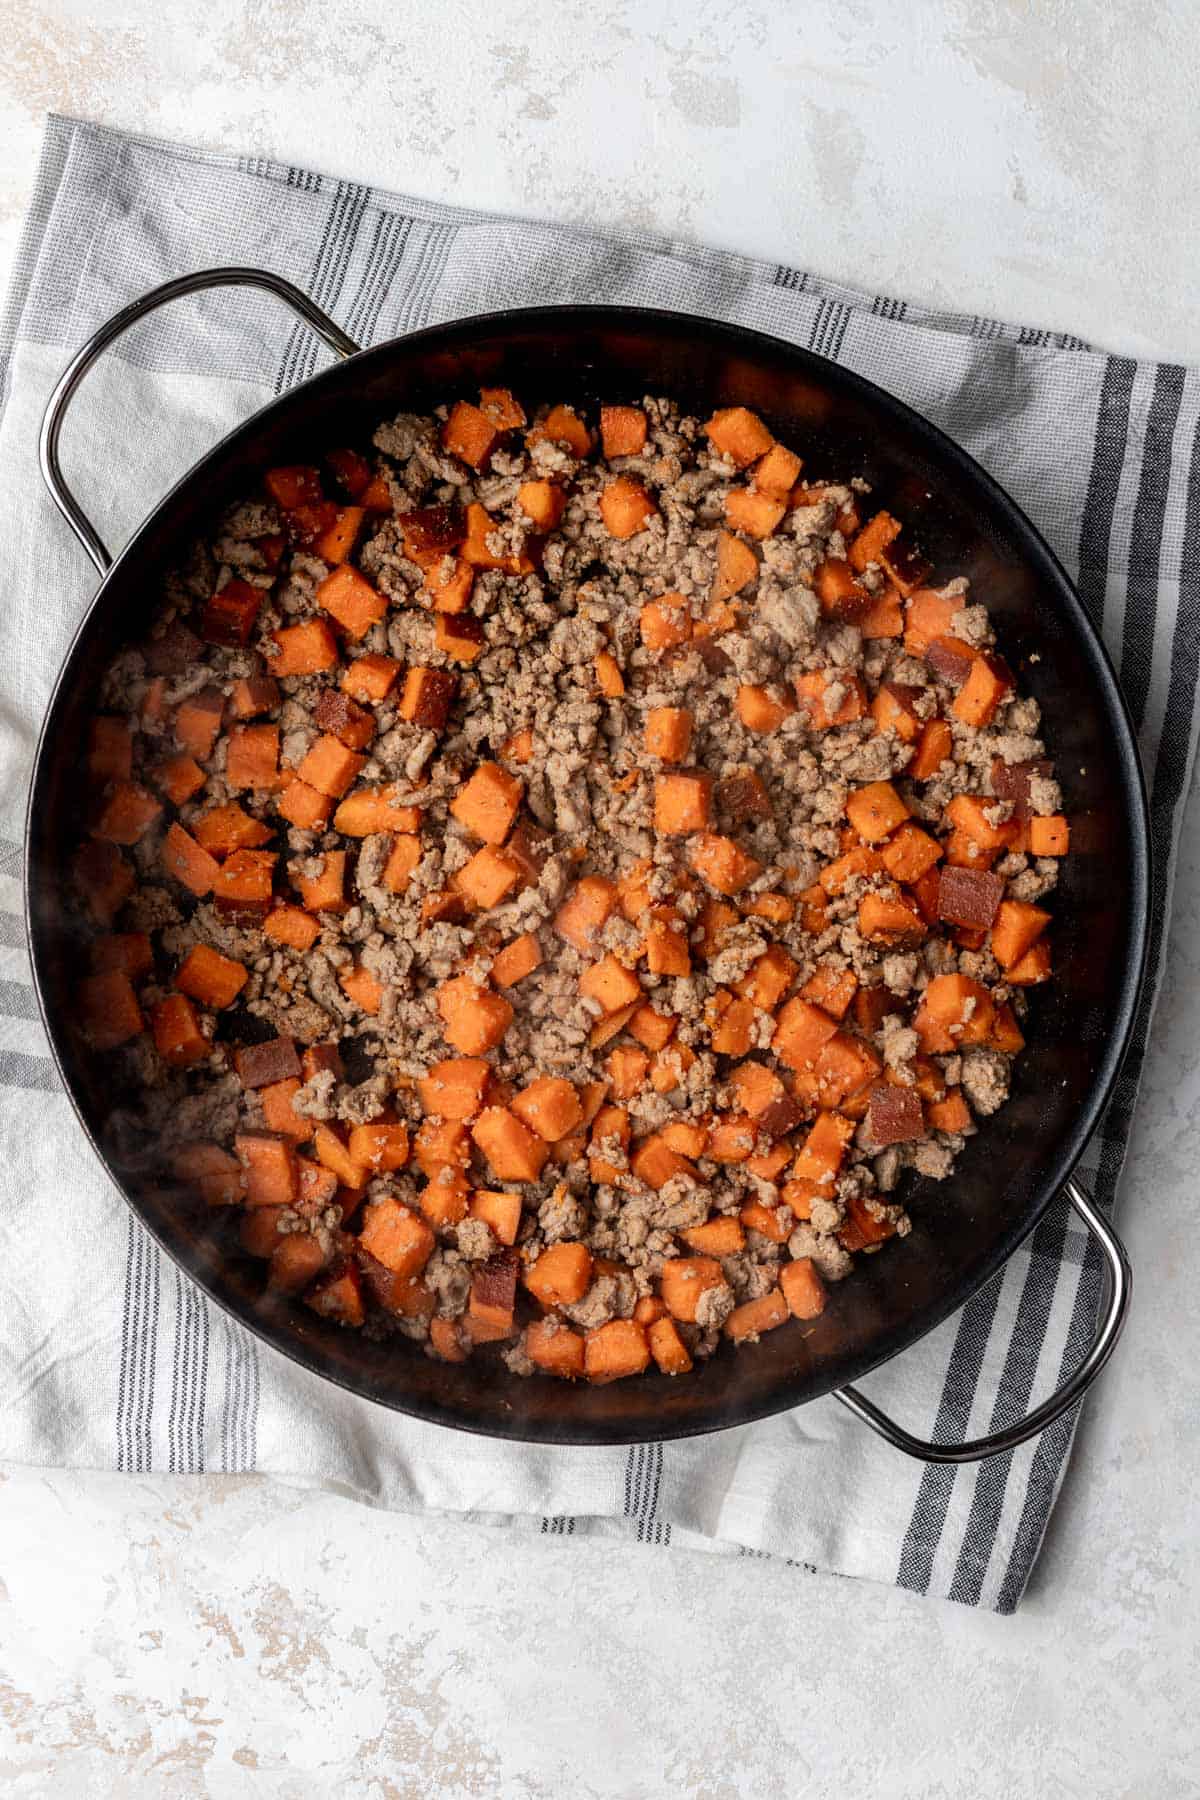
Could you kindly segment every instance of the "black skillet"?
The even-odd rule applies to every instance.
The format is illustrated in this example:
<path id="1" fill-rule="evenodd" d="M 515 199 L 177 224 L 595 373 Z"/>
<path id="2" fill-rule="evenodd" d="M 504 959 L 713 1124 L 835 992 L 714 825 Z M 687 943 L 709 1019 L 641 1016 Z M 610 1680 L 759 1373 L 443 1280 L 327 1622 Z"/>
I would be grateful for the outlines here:
<path id="1" fill-rule="evenodd" d="M 1030 522 L 981 467 L 930 423 L 868 381 L 809 352 L 743 328 L 664 311 L 577 306 L 514 310 L 448 323 L 362 351 L 290 282 L 256 269 L 215 269 L 168 282 L 114 316 L 75 357 L 51 398 L 42 430 L 42 467 L 50 492 L 103 578 L 62 667 L 40 738 L 27 823 L 26 894 L 34 978 L 54 1058 L 84 1131 L 137 1215 L 167 1253 L 218 1303 L 274 1348 L 333 1383 L 400 1411 L 475 1433 L 563 1444 L 625 1443 L 706 1433 L 779 1412 L 830 1392 L 898 1448 L 929 1461 L 968 1461 L 1013 1448 L 1075 1403 L 1110 1356 L 1125 1317 L 1131 1272 L 1119 1240 L 1072 1175 L 1111 1092 L 1130 1034 L 1147 948 L 1149 857 L 1146 805 L 1132 729 L 1108 657 L 1067 576 Z M 84 1052 L 70 1023 L 79 931 L 66 902 L 64 871 L 82 830 L 78 760 L 101 671 L 118 648 L 146 631 L 163 574 L 225 504 L 256 489 L 264 466 L 316 460 L 333 444 L 368 441 L 375 424 L 401 410 L 419 411 L 484 384 L 510 386 L 524 397 L 593 405 L 667 393 L 696 413 L 741 403 L 760 413 L 815 474 L 865 474 L 876 500 L 912 523 L 940 578 L 964 574 L 992 613 L 1004 653 L 1040 706 L 1072 826 L 1072 846 L 1055 899 L 1055 981 L 1036 996 L 1009 1104 L 971 1139 L 947 1183 L 917 1182 L 907 1194 L 913 1233 L 858 1261 L 813 1329 L 789 1323 L 746 1351 L 723 1350 L 682 1381 L 648 1375 L 597 1389 L 510 1375 L 497 1358 L 445 1365 L 406 1342 L 371 1343 L 263 1290 L 263 1272 L 179 1189 L 122 1154 L 109 1125 L 114 1102 L 103 1061 Z M 182 295 L 228 285 L 262 287 L 288 304 L 341 359 L 234 430 L 176 485 L 113 560 L 64 482 L 56 448 L 72 392 L 101 351 L 146 314 Z M 998 1270 L 1063 1191 L 1103 1252 L 1109 1287 L 1095 1339 L 1082 1364 L 1049 1401 L 1007 1429 L 963 1445 L 933 1445 L 910 1436 L 848 1384 L 908 1347 L 959 1308 Z"/>

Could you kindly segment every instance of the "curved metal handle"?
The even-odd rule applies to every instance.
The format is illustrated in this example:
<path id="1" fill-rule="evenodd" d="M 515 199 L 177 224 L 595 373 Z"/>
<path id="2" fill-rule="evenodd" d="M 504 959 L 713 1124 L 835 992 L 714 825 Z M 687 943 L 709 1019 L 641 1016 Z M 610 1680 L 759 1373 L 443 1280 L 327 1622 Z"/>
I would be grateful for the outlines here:
<path id="1" fill-rule="evenodd" d="M 293 310 L 338 356 L 350 357 L 361 348 L 298 287 L 268 270 L 233 266 L 198 271 L 164 283 L 123 308 L 97 330 L 72 359 L 52 393 L 44 413 L 39 440 L 39 464 L 50 495 L 101 575 L 112 565 L 112 556 L 75 498 L 64 477 L 59 458 L 59 441 L 65 416 L 75 392 L 86 373 L 106 348 L 142 318 L 176 299 L 217 287 L 257 287 L 275 295 Z"/>
<path id="2" fill-rule="evenodd" d="M 1122 1242 L 1086 1193 L 1073 1178 L 1063 1188 L 1074 1209 L 1098 1241 L 1106 1263 L 1109 1289 L 1102 1322 L 1088 1354 L 1055 1394 L 1016 1423 L 990 1435 L 955 1445 L 936 1444 L 910 1435 L 854 1387 L 835 1390 L 834 1397 L 893 1446 L 911 1456 L 927 1463 L 956 1464 L 976 1461 L 1010 1451 L 1037 1434 L 1067 1411 L 1086 1391 L 1110 1357 L 1124 1325 L 1132 1284 L 1132 1271 Z"/>

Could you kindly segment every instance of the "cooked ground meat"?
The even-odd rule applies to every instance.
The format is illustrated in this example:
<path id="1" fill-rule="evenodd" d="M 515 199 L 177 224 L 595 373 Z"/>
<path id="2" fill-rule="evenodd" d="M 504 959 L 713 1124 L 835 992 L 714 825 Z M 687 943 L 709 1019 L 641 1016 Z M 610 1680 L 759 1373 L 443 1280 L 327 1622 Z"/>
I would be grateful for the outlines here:
<path id="1" fill-rule="evenodd" d="M 740 407 L 698 422 L 661 397 L 602 410 L 598 428 L 563 405 L 527 417 L 512 395 L 493 389 L 425 419 L 405 414 L 377 431 L 371 454 L 335 449 L 323 468 L 275 468 L 166 579 L 159 622 L 111 664 L 88 752 L 94 807 L 74 868 L 74 897 L 95 928 L 80 1024 L 127 1091 L 121 1130 L 238 1227 L 243 1251 L 268 1261 L 270 1283 L 339 1323 L 399 1333 L 454 1361 L 497 1343 L 509 1369 L 607 1380 L 655 1365 L 674 1375 L 716 1347 L 818 1312 L 854 1257 L 908 1231 L 913 1176 L 944 1180 L 967 1136 L 1005 1101 L 1029 989 L 1051 974 L 1043 908 L 1069 837 L 1033 701 L 1019 696 L 983 606 L 958 577 L 935 586 L 917 548 L 886 510 L 864 517 L 866 483 L 801 482 L 801 459 Z"/>

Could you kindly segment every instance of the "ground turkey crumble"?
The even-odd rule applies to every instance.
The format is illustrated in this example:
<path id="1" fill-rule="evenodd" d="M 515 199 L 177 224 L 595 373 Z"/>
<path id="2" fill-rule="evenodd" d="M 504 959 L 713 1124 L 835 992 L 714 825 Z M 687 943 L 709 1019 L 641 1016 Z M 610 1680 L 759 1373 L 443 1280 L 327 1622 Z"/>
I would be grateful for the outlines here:
<path id="1" fill-rule="evenodd" d="M 586 417 L 560 405 L 527 416 L 512 395 L 494 389 L 425 417 L 403 415 L 378 429 L 371 450 L 333 450 L 321 467 L 276 468 L 171 575 L 152 635 L 111 664 L 88 750 L 94 809 L 74 866 L 74 896 L 94 927 L 80 1025 L 128 1090 L 116 1128 L 145 1155 L 149 1144 L 267 1268 L 269 1284 L 342 1324 L 406 1336 L 455 1361 L 494 1343 L 512 1370 L 607 1380 L 655 1366 L 679 1374 L 719 1345 L 817 1315 L 855 1256 L 908 1232 L 904 1177 L 946 1178 L 967 1135 L 1005 1102 L 1030 988 L 1051 973 L 1044 906 L 1069 837 L 1034 701 L 1022 697 L 964 580 L 937 584 L 898 519 L 868 506 L 866 483 L 807 480 L 800 456 L 740 407 L 699 422 L 660 397 Z"/>

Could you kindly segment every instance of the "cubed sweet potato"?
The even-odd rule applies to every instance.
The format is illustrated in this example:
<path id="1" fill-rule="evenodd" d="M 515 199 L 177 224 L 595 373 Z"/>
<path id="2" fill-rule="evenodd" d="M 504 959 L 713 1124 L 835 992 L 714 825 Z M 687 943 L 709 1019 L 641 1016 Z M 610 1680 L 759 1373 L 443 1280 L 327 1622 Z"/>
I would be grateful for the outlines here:
<path id="1" fill-rule="evenodd" d="M 994 1004 L 987 990 L 981 983 L 961 974 L 946 974 L 933 977 L 926 986 L 912 1023 L 924 1051 L 932 1055 L 949 1054 L 967 1044 L 988 1042 L 994 1015 Z"/>
<path id="2" fill-rule="evenodd" d="M 315 1128 L 313 1120 L 296 1112 L 293 1103 L 301 1085 L 297 1076 L 284 1079 L 258 1088 L 258 1098 L 263 1110 L 264 1119 L 268 1130 L 297 1144 L 306 1142 L 313 1134 Z M 321 1172 L 329 1177 L 331 1200 L 337 1186 L 327 1171 Z"/>
<path id="3" fill-rule="evenodd" d="M 542 1306 L 549 1308 L 572 1304 L 583 1298 L 592 1282 L 593 1258 L 584 1244 L 575 1242 L 565 1242 L 547 1247 L 523 1275 L 524 1285 Z"/>
<path id="4" fill-rule="evenodd" d="M 797 1070 L 814 1065 L 821 1052 L 837 1031 L 837 1022 L 819 1007 L 798 996 L 785 1003 L 779 1013 L 771 1047 L 778 1059 L 788 1067 Z"/>
<path id="5" fill-rule="evenodd" d="M 863 895 L 858 904 L 857 921 L 860 934 L 870 941 L 900 945 L 920 942 L 927 934 L 927 928 L 918 906 L 904 894 L 872 891 Z"/>
<path id="6" fill-rule="evenodd" d="M 759 569 L 758 559 L 752 547 L 731 532 L 723 530 L 718 535 L 716 550 L 716 569 L 709 601 L 719 606 L 732 599 L 757 578 Z"/>
<path id="7" fill-rule="evenodd" d="M 533 933 L 526 932 L 506 945 L 494 958 L 490 972 L 492 981 L 499 987 L 512 987 L 540 967 L 543 959 L 539 941 Z"/>
<path id="8" fill-rule="evenodd" d="M 327 622 L 322 619 L 309 619 L 295 625 L 281 628 L 273 634 L 269 664 L 271 675 L 276 678 L 310 675 L 333 668 L 338 660 L 337 642 Z"/>
<path id="9" fill-rule="evenodd" d="M 654 829 L 661 834 L 680 835 L 704 830 L 710 818 L 713 784 L 713 776 L 705 770 L 688 769 L 656 776 L 654 791 Z"/>
<path id="10" fill-rule="evenodd" d="M 202 609 L 200 633 L 205 642 L 230 647 L 243 647 L 248 645 L 266 592 L 235 576 L 219 591 L 209 598 Z"/>
<path id="11" fill-rule="evenodd" d="M 505 850 L 485 843 L 453 877 L 454 885 L 474 909 L 486 910 L 498 905 L 520 885 L 521 870 L 514 858 Z"/>
<path id="12" fill-rule="evenodd" d="M 246 982 L 248 973 L 243 964 L 220 953 L 207 944 L 197 943 L 191 948 L 177 972 L 175 982 L 179 990 L 204 1006 L 219 1010 L 231 1005 Z"/>
<path id="13" fill-rule="evenodd" d="M 279 765 L 280 732 L 277 726 L 270 724 L 243 724 L 233 726 L 229 733 L 225 777 L 227 787 L 267 791 L 275 790 L 279 782 Z"/>
<path id="14" fill-rule="evenodd" d="M 739 719 L 746 729 L 760 735 L 771 733 L 778 729 L 795 710 L 795 705 L 787 695 L 780 690 L 752 684 L 743 684 L 738 688 L 735 698 L 735 706 Z"/>
<path id="15" fill-rule="evenodd" d="M 138 842 L 158 819 L 163 809 L 159 799 L 138 783 L 131 781 L 121 781 L 111 786 L 91 833 L 94 837 L 114 845 L 131 846 Z"/>
<path id="16" fill-rule="evenodd" d="M 753 469 L 753 483 L 760 491 L 778 500 L 786 502 L 801 473 L 802 465 L 801 458 L 781 444 L 775 443 Z"/>
<path id="17" fill-rule="evenodd" d="M 673 1258 L 664 1262 L 660 1279 L 661 1296 L 672 1318 L 687 1323 L 694 1323 L 698 1304 L 703 1294 L 710 1289 L 724 1284 L 725 1278 L 720 1263 L 708 1255 Z"/>
<path id="18" fill-rule="evenodd" d="M 453 816 L 470 831 L 488 845 L 502 845 L 511 829 L 522 800 L 524 783 L 496 762 L 485 762 L 479 765 L 451 803 L 450 810 Z"/>
<path id="19" fill-rule="evenodd" d="M 176 708 L 173 720 L 173 731 L 176 742 L 188 754 L 202 761 L 210 757 L 220 731 L 225 707 L 224 697 L 220 690 L 212 686 L 208 686 L 189 696 Z"/>
<path id="20" fill-rule="evenodd" d="M 275 1134 L 244 1132 L 235 1137 L 235 1152 L 245 1171 L 245 1204 L 251 1208 L 263 1206 L 290 1206 L 295 1202 L 298 1192 L 298 1166 L 294 1147 L 289 1140 Z"/>
<path id="21" fill-rule="evenodd" d="M 866 691 L 859 677 L 840 671 L 814 671 L 801 676 L 794 683 L 799 704 L 806 710 L 812 730 L 822 731 L 853 722 L 865 716 L 867 709 Z"/>
<path id="22" fill-rule="evenodd" d="M 295 775 L 289 780 L 276 801 L 276 812 L 290 824 L 302 830 L 319 830 L 324 826 L 332 809 L 332 798 L 328 795 Z"/>
<path id="23" fill-rule="evenodd" d="M 298 766 L 296 773 L 298 779 L 325 796 L 336 798 L 345 794 L 365 764 L 365 757 L 351 750 L 336 736 L 326 733 L 316 739 Z"/>
<path id="24" fill-rule="evenodd" d="M 193 1183 L 210 1206 L 239 1204 L 244 1196 L 244 1174 L 242 1166 L 234 1156 L 214 1142 L 195 1141 L 181 1145 L 173 1154 L 171 1160 L 172 1171 L 181 1180 Z"/>
<path id="25" fill-rule="evenodd" d="M 643 483 L 631 476 L 619 476 L 604 487 L 600 496 L 600 514 L 606 529 L 610 535 L 620 540 L 631 538 L 644 530 L 658 509 Z"/>
<path id="26" fill-rule="evenodd" d="M 700 1225 L 682 1230 L 680 1235 L 689 1248 L 697 1254 L 718 1257 L 739 1254 L 745 1248 L 745 1232 L 739 1220 L 731 1215 L 717 1215 Z"/>
<path id="27" fill-rule="evenodd" d="M 311 948 L 320 932 L 320 925 L 310 914 L 292 905 L 282 904 L 275 907 L 268 915 L 264 922 L 263 929 L 266 936 L 274 941 L 303 952 Z"/>
<path id="28" fill-rule="evenodd" d="M 214 856 L 220 858 L 240 849 L 254 849 L 268 842 L 272 835 L 271 828 L 247 812 L 237 803 L 227 802 L 210 809 L 195 819 L 192 829 L 197 842 Z"/>
<path id="29" fill-rule="evenodd" d="M 344 891 L 346 856 L 345 851 L 328 851 L 307 860 L 294 875 L 304 908 L 310 912 L 341 912 L 346 910 L 347 904 Z"/>
<path id="30" fill-rule="evenodd" d="M 477 471 L 486 469 L 499 440 L 499 429 L 495 421 L 479 408 L 468 402 L 461 400 L 455 403 L 441 431 L 442 448 Z"/>
<path id="31" fill-rule="evenodd" d="M 667 762 L 679 763 L 684 760 L 692 744 L 693 714 L 688 708 L 658 707 L 648 710 L 645 720 L 644 746 L 646 754 Z"/>
<path id="32" fill-rule="evenodd" d="M 762 874 L 762 865 L 729 837 L 701 831 L 687 846 L 687 857 L 690 865 L 716 892 L 726 896 L 735 896 Z"/>
<path id="33" fill-rule="evenodd" d="M 1069 827 L 1067 819 L 1063 815 L 1035 816 L 1029 819 L 1030 853 L 1036 857 L 1063 857 L 1069 853 Z"/>
<path id="34" fill-rule="evenodd" d="M 815 1319 L 823 1312 L 826 1304 L 826 1290 L 811 1258 L 803 1257 L 785 1264 L 780 1271 L 779 1285 L 791 1316 L 803 1320 Z"/>
<path id="35" fill-rule="evenodd" d="M 162 763 L 153 772 L 153 780 L 173 806 L 182 807 L 204 787 L 208 778 L 204 771 L 192 757 L 186 755 L 173 757 Z"/>
<path id="36" fill-rule="evenodd" d="M 315 597 L 317 605 L 333 617 L 352 641 L 356 641 L 387 615 L 387 600 L 353 565 L 343 563 L 333 569 L 317 586 Z"/>
<path id="37" fill-rule="evenodd" d="M 869 844 L 881 843 L 910 816 L 909 808 L 890 781 L 875 781 L 851 792 L 846 803 L 846 813 L 861 838 Z"/>
<path id="38" fill-rule="evenodd" d="M 886 640 L 902 637 L 904 629 L 904 620 L 900 593 L 894 588 L 889 588 L 867 600 L 864 606 L 854 615 L 854 623 L 864 641 Z"/>
<path id="39" fill-rule="evenodd" d="M 693 623 L 688 602 L 683 595 L 668 591 L 656 599 L 645 602 L 639 612 L 639 630 L 642 643 L 651 650 L 668 650 L 691 640 L 693 629 Z"/>
<path id="40" fill-rule="evenodd" d="M 585 970 L 580 978 L 579 986 L 581 995 L 595 1001 L 602 1015 L 611 1014 L 632 1003 L 640 1001 L 642 992 L 638 977 L 613 955 L 609 954 Z"/>
<path id="41" fill-rule="evenodd" d="M 360 1240 L 364 1249 L 386 1268 L 403 1277 L 415 1276 L 421 1272 L 436 1246 L 436 1239 L 424 1220 L 394 1198 L 389 1197 L 370 1203 L 364 1211 Z"/>
<path id="42" fill-rule="evenodd" d="M 531 447 L 540 442 L 551 442 L 561 445 L 577 458 L 582 459 L 589 455 L 592 447 L 592 436 L 587 424 L 572 405 L 559 404 L 550 408 L 546 415 L 527 433 L 527 442 Z"/>
<path id="43" fill-rule="evenodd" d="M 562 1379 L 581 1379 L 585 1374 L 585 1347 L 583 1337 L 557 1318 L 550 1317 L 531 1322 L 526 1329 L 524 1339 L 525 1353 L 534 1367 Z"/>
<path id="44" fill-rule="evenodd" d="M 553 922 L 555 932 L 585 956 L 594 955 L 601 931 L 617 905 L 618 893 L 616 885 L 604 876 L 585 876 L 573 888 L 556 914 Z"/>
<path id="45" fill-rule="evenodd" d="M 490 1065 L 481 1057 L 446 1058 L 432 1065 L 417 1085 L 422 1107 L 427 1113 L 444 1119 L 465 1120 L 476 1116 L 483 1106 L 491 1073 Z"/>
<path id="46" fill-rule="evenodd" d="M 236 850 L 220 865 L 213 882 L 213 894 L 218 901 L 236 905 L 265 907 L 272 899 L 276 858 L 273 852 L 253 850 Z"/>
<path id="47" fill-rule="evenodd" d="M 496 569 L 513 575 L 533 572 L 534 561 L 523 544 L 519 550 L 499 549 L 491 547 L 497 542 L 498 522 L 479 503 L 470 503 L 466 510 L 467 531 L 460 554 L 471 565 L 480 569 Z"/>
<path id="48" fill-rule="evenodd" d="M 770 537 L 784 517 L 786 506 L 784 501 L 752 487 L 738 487 L 729 490 L 725 498 L 725 517 L 729 529 L 760 540 Z"/>
<path id="49" fill-rule="evenodd" d="M 338 978 L 339 984 L 348 998 L 364 1012 L 371 1016 L 378 1015 L 383 999 L 383 988 L 377 978 L 360 963 L 339 970 Z"/>
<path id="50" fill-rule="evenodd" d="M 527 422 L 525 410 L 510 389 L 502 387 L 485 387 L 480 388 L 479 408 L 499 431 L 509 431 L 523 428 Z"/>
<path id="51" fill-rule="evenodd" d="M 855 619 L 869 602 L 870 596 L 859 584 L 849 563 L 843 558 L 826 557 L 814 572 L 813 585 L 823 615 L 829 619 Z"/>
<path id="52" fill-rule="evenodd" d="M 495 1177 L 502 1181 L 537 1181 L 549 1153 L 547 1143 L 508 1108 L 493 1105 L 483 1110 L 471 1129 L 471 1135 L 477 1147 L 487 1160 Z"/>
<path id="53" fill-rule="evenodd" d="M 951 708 L 956 717 L 971 726 L 982 728 L 991 722 L 1000 705 L 1014 689 L 1015 683 L 1011 671 L 1000 656 L 985 651 L 973 660 L 969 673 Z"/>
<path id="54" fill-rule="evenodd" d="M 647 420 L 645 412 L 639 407 L 620 405 L 603 405 L 600 414 L 602 450 L 606 459 L 638 455 L 645 447 L 647 439 Z"/>
<path id="55" fill-rule="evenodd" d="M 84 978 L 79 984 L 81 1028 L 94 1050 L 109 1051 L 144 1031 L 144 1020 L 130 977 L 123 969 L 113 969 Z"/>
<path id="56" fill-rule="evenodd" d="M 206 850 L 176 822 L 168 828 L 160 850 L 160 858 L 165 871 L 199 898 L 211 892 L 220 874 L 221 866 L 211 854 Z"/>
<path id="57" fill-rule="evenodd" d="M 504 997 L 480 985 L 467 973 L 444 981 L 437 991 L 437 1006 L 443 1021 L 443 1035 L 453 1048 L 468 1056 L 481 1055 L 498 1045 L 511 1023 L 514 1015 L 513 1007 Z"/>
<path id="58" fill-rule="evenodd" d="M 760 417 L 745 407 L 735 406 L 717 410 L 705 424 L 704 430 L 715 450 L 730 460 L 739 468 L 746 468 L 766 455 L 772 448 L 775 441 L 772 434 Z"/>
<path id="59" fill-rule="evenodd" d="M 587 1379 L 594 1384 L 599 1385 L 642 1373 L 649 1364 L 650 1354 L 645 1329 L 631 1319 L 612 1321 L 588 1332 L 585 1338 L 585 1371 Z"/>
<path id="60" fill-rule="evenodd" d="M 1006 900 L 999 905 L 991 932 L 991 947 L 996 959 L 1006 971 L 1018 964 L 1044 932 L 1052 917 L 1047 911 L 1025 902 Z"/>
<path id="61" fill-rule="evenodd" d="M 126 719 L 99 714 L 90 721 L 87 763 L 89 774 L 97 784 L 128 781 L 132 773 L 132 728 Z"/>
<path id="62" fill-rule="evenodd" d="M 785 1323 L 790 1316 L 788 1304 L 780 1288 L 776 1287 L 765 1294 L 735 1307 L 724 1322 L 723 1334 L 735 1342 L 756 1341 L 764 1333 Z"/>
<path id="63" fill-rule="evenodd" d="M 566 505 L 565 491 L 560 484 L 544 479 L 535 479 L 523 482 L 517 491 L 517 504 L 538 531 L 547 533 L 555 529 L 561 521 Z"/>
<path id="64" fill-rule="evenodd" d="M 522 1122 L 547 1142 L 555 1142 L 574 1130 L 583 1120 L 583 1108 L 575 1085 L 563 1078 L 546 1076 L 534 1079 L 511 1101 L 511 1110 Z"/>

